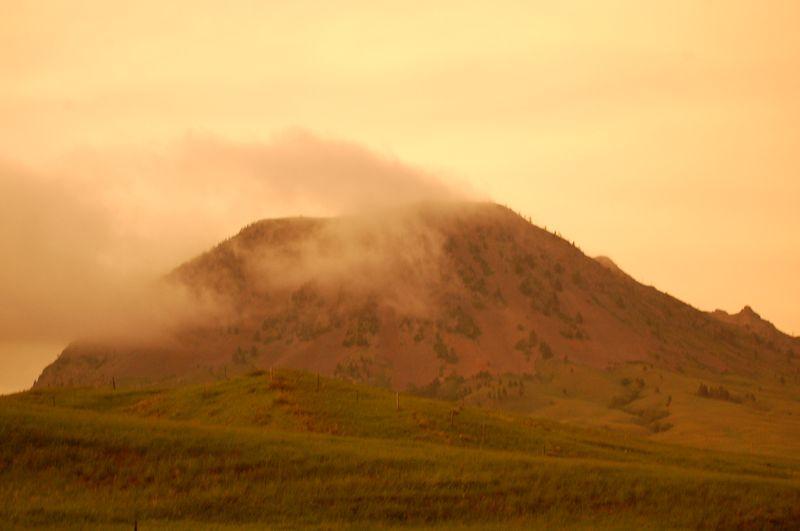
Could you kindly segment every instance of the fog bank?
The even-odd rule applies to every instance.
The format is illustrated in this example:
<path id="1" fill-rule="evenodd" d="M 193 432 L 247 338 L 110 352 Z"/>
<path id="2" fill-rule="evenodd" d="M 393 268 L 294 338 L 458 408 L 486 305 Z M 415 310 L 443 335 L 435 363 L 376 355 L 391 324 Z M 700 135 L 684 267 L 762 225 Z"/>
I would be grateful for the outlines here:
<path id="1" fill-rule="evenodd" d="M 476 194 L 461 191 L 425 171 L 352 143 L 322 138 L 303 130 L 279 134 L 266 143 L 239 143 L 212 136 L 189 136 L 166 146 L 82 149 L 45 166 L 29 167 L 7 161 L 0 163 L 0 300 L 0 343 L 7 345 L 27 341 L 67 341 L 75 337 L 110 332 L 118 333 L 175 318 L 185 318 L 183 294 L 153 290 L 154 283 L 169 270 L 257 219 L 295 215 L 337 215 L 384 208 L 426 200 L 452 200 Z M 14 352 L 4 348 L 0 362 L 4 371 L 14 371 Z"/>

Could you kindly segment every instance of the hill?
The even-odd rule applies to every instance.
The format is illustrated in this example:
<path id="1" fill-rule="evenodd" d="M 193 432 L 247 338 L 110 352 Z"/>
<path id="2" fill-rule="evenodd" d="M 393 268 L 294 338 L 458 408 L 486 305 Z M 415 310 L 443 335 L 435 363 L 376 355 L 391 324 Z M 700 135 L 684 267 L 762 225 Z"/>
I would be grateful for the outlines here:
<path id="1" fill-rule="evenodd" d="M 188 287 L 195 295 L 228 310 L 192 329 L 175 330 L 163 344 L 148 345 L 147 330 L 139 331 L 136 344 L 77 343 L 67 348 L 59 361 L 44 371 L 36 385 L 107 383 L 114 375 L 120 380 L 185 375 L 198 368 L 211 372 L 227 365 L 290 366 L 332 374 L 344 370 L 368 379 L 388 381 L 395 388 L 424 384 L 449 373 L 472 375 L 484 370 L 495 373 L 533 372 L 536 359 L 564 358 L 594 367 L 635 360 L 675 369 L 683 365 L 712 371 L 757 375 L 777 371 L 797 373 L 798 340 L 784 335 L 778 345 L 770 341 L 777 330 L 742 330 L 742 322 L 709 316 L 655 289 L 638 284 L 605 258 L 604 267 L 558 236 L 539 229 L 507 209 L 493 204 L 434 204 L 376 215 L 335 219 L 282 219 L 257 222 L 207 253 L 177 268 L 168 282 Z"/>
<path id="2" fill-rule="evenodd" d="M 702 312 L 654 288 L 636 282 L 607 259 L 591 259 L 572 243 L 537 227 L 506 208 L 493 204 L 436 203 L 342 218 L 296 218 L 260 221 L 168 274 L 163 289 L 187 289 L 198 306 L 211 307 L 215 311 L 158 335 L 138 329 L 127 339 L 75 342 L 41 375 L 34 387 L 136 385 L 158 382 L 202 382 L 271 367 L 297 368 L 359 382 L 577 423 L 614 427 L 670 441 L 746 450 L 759 435 L 762 451 L 782 453 L 795 446 L 793 435 L 799 427 L 800 340 L 752 321 Z"/>
<path id="3" fill-rule="evenodd" d="M 120 390 L 59 388 L 38 389 L 0 399 L 0 519 L 11 527 L 129 529 L 136 520 L 141 529 L 252 528 L 326 528 L 403 527 L 491 529 L 526 528 L 793 528 L 800 520 L 800 463 L 795 459 L 712 452 L 653 442 L 612 431 L 577 428 L 554 422 L 408 395 L 281 368 L 202 384 Z"/>

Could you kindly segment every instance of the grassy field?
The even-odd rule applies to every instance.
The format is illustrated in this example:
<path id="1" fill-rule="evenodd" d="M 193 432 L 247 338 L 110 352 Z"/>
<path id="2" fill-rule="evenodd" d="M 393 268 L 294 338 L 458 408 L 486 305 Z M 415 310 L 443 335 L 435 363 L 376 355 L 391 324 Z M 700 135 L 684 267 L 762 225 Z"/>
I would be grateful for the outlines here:
<path id="1" fill-rule="evenodd" d="M 345 529 L 410 527 L 467 529 L 548 528 L 797 528 L 800 524 L 800 461 L 787 457 L 712 451 L 665 443 L 609 429 L 578 427 L 506 412 L 400 394 L 383 390 L 281 369 L 272 376 L 263 372 L 202 385 L 136 389 L 78 389 L 38 390 L 0 398 L 0 527 L 131 529 L 135 520 L 141 529 L 324 528 Z"/>
<path id="2" fill-rule="evenodd" d="M 540 419 L 549 419 L 577 426 L 614 429 L 654 440 L 716 450 L 779 456 L 800 455 L 800 387 L 794 384 L 783 384 L 769 378 L 748 378 L 731 374 L 721 374 L 689 367 L 682 372 L 669 371 L 641 362 L 630 362 L 603 369 L 557 360 L 546 362 L 538 360 L 533 374 L 524 375 L 514 374 L 488 377 L 479 382 L 474 377 L 460 385 L 466 404 L 530 415 Z M 700 384 L 723 387 L 736 397 L 753 396 L 752 400 L 723 400 L 699 397 L 697 391 Z M 452 395 L 454 389 L 445 389 Z"/>

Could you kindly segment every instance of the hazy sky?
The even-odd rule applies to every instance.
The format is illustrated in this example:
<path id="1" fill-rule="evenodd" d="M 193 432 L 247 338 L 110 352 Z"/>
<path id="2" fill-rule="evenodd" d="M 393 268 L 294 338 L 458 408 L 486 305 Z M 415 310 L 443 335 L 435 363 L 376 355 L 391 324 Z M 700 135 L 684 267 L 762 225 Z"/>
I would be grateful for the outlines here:
<path id="1" fill-rule="evenodd" d="M 737 311 L 747 303 L 788 332 L 800 332 L 800 1 L 557 1 L 429 2 L 103 1 L 0 1 L 0 192 L 0 208 L 9 212 L 1 229 L 0 301 L 6 308 L 0 351 L 0 391 L 27 386 L 43 364 L 56 356 L 64 319 L 38 335 L 24 326 L 24 311 L 10 319 L 9 299 L 33 315 L 48 291 L 42 287 L 19 288 L 19 278 L 30 266 L 20 255 L 43 256 L 34 278 L 72 279 L 109 269 L 131 252 L 138 257 L 125 276 L 165 267 L 179 255 L 204 248 L 253 218 L 290 213 L 331 213 L 344 201 L 289 186 L 292 201 L 281 201 L 288 185 L 255 188 L 227 174 L 252 172 L 263 156 L 271 172 L 287 168 L 304 177 L 297 184 L 321 187 L 348 181 L 348 167 L 410 177 L 436 189 L 430 174 L 503 203 L 576 241 L 589 255 L 608 254 L 627 272 L 702 309 Z M 296 155 L 307 140 L 317 165 L 303 166 Z M 87 236 L 83 242 L 48 237 L 50 228 Z M 9 369 L 17 351 L 26 353 L 21 376 Z M 84 258 L 60 271 L 62 256 L 74 260 L 76 247 Z M 226 157 L 203 159 L 204 146 Z M 21 219 L 37 230 L 16 232 Z M 31 245 L 28 234 L 45 240 Z"/>

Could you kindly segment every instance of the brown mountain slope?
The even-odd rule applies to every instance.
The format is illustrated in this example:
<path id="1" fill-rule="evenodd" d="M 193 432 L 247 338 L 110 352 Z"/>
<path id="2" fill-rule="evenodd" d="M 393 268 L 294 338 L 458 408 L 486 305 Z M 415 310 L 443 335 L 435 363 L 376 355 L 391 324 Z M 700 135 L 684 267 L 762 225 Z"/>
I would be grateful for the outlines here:
<path id="1" fill-rule="evenodd" d="M 82 342 L 71 345 L 40 377 L 35 386 L 102 384 L 182 378 L 209 378 L 254 367 L 287 366 L 388 384 L 397 388 L 425 384 L 448 374 L 505 373 L 537 373 L 537 360 L 564 360 L 601 370 L 636 359 L 670 371 L 696 370 L 711 374 L 735 373 L 750 377 L 776 373 L 796 374 L 796 341 L 786 336 L 780 341 L 764 337 L 761 329 L 746 329 L 738 323 L 706 314 L 593 260 L 566 241 L 531 224 L 506 208 L 492 204 L 427 204 L 405 209 L 336 219 L 295 218 L 259 221 L 243 229 L 239 234 L 174 270 L 166 282 L 187 287 L 197 299 L 219 310 L 207 320 L 173 328 L 168 335 L 152 336 L 143 329 L 136 340 Z"/>

